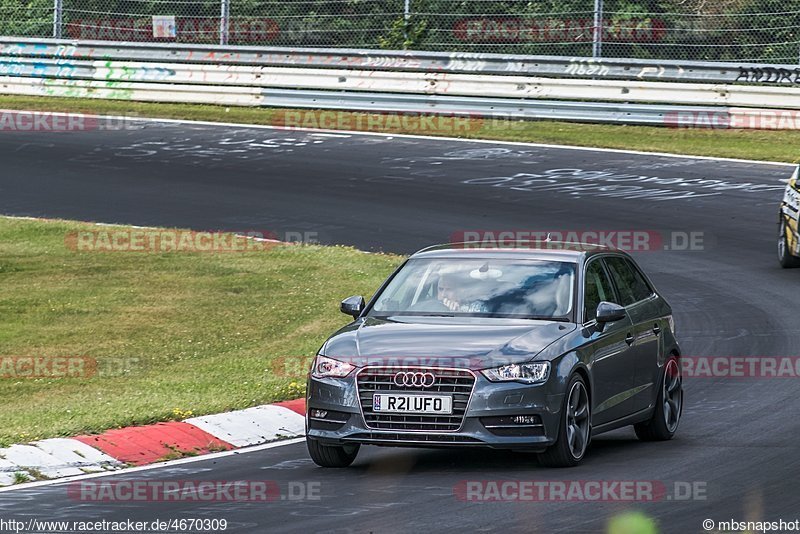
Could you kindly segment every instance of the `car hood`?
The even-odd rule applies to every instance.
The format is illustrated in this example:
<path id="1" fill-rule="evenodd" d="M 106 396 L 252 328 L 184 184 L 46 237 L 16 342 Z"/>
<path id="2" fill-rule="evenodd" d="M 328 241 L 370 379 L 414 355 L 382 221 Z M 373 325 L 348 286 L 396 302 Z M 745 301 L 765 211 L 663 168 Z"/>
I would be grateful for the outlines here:
<path id="1" fill-rule="evenodd" d="M 366 365 L 453 367 L 477 370 L 512 363 L 519 363 L 531 360 L 546 347 L 576 329 L 573 323 L 539 320 L 533 321 L 529 320 L 413 317 L 391 317 L 387 318 L 365 318 L 346 326 L 331 337 L 322 348 L 322 353 L 329 357 L 348 362 L 360 367 Z"/>

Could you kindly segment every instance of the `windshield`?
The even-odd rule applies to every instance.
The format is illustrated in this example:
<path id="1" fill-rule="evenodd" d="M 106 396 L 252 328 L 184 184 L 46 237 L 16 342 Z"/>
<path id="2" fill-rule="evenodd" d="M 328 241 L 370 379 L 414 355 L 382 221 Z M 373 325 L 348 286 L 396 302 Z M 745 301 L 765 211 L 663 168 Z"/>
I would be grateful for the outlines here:
<path id="1" fill-rule="evenodd" d="M 407 262 L 376 299 L 369 316 L 405 315 L 485 317 L 568 320 L 573 308 L 575 264 L 565 262 L 507 259 L 458 258 L 454 259 L 413 259 Z"/>

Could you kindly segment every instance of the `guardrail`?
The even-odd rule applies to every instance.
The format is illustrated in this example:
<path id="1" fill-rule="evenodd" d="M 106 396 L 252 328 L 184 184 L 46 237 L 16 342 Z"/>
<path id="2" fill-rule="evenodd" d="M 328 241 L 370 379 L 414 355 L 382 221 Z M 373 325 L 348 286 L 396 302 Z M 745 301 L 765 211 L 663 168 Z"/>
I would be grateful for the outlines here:
<path id="1" fill-rule="evenodd" d="M 0 38 L 0 93 L 15 94 L 232 105 L 444 113 L 600 122 L 679 125 L 676 117 L 707 117 L 712 113 L 717 124 L 740 127 L 800 128 L 800 104 L 800 67 L 627 60 L 599 60 L 482 54 L 233 47 L 128 43 Z M 771 112 L 770 124 L 752 118 Z M 778 121 L 789 112 L 791 120 Z"/>
<path id="2" fill-rule="evenodd" d="M 80 41 L 0 37 L 0 56 L 27 58 L 45 58 L 50 57 L 95 60 L 195 63 L 212 63 L 220 65 L 238 65 L 319 68 L 334 68 L 403 71 L 530 75 L 567 78 L 626 79 L 718 83 L 752 83 L 800 85 L 800 65 L 768 65 L 756 63 L 690 62 L 659 60 L 615 59 L 595 59 L 580 57 L 507 55 L 454 52 L 392 51 L 353 49 L 304 49 L 273 47 L 231 47 L 150 43 L 115 43 L 107 41 Z"/>

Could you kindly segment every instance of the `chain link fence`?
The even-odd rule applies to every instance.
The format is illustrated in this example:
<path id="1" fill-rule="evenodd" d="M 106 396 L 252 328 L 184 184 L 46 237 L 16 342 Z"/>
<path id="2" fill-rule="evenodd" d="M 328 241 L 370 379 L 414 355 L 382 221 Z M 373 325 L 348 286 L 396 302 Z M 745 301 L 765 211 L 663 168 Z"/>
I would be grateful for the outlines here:
<path id="1" fill-rule="evenodd" d="M 118 41 L 233 44 L 302 47 L 338 47 L 508 53 L 542 55 L 784 63 L 800 63 L 800 0 L 547 0 L 543 1 L 447 0 L 0 0 L 0 34 L 7 36 L 58 37 Z"/>

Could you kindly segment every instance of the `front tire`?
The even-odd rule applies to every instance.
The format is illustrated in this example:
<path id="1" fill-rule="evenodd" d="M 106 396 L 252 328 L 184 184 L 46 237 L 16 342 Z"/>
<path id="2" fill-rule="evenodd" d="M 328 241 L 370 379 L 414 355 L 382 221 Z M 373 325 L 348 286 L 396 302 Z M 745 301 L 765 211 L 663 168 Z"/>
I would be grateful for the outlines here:
<path id="1" fill-rule="evenodd" d="M 787 237 L 787 228 L 785 220 L 782 218 L 779 225 L 778 248 L 778 257 L 781 267 L 786 268 L 793 268 L 800 267 L 800 259 L 791 254 Z"/>
<path id="2" fill-rule="evenodd" d="M 321 443 L 316 438 L 307 437 L 306 440 L 308 450 L 312 459 L 318 466 L 332 468 L 342 468 L 350 466 L 356 458 L 360 448 L 360 444 L 345 445 L 341 446 L 331 445 L 325 445 Z"/>
<path id="3" fill-rule="evenodd" d="M 672 355 L 665 365 L 661 386 L 654 412 L 650 420 L 646 422 L 634 425 L 634 429 L 638 438 L 643 441 L 664 441 L 672 439 L 676 432 L 681 418 L 683 405 L 683 397 L 682 380 L 678 358 Z"/>
<path id="4" fill-rule="evenodd" d="M 549 467 L 570 467 L 577 466 L 582 460 L 589 445 L 591 434 L 591 406 L 587 388 L 584 380 L 580 375 L 576 374 L 571 377 L 567 388 L 556 442 L 543 453 L 539 454 L 539 462 L 543 465 Z"/>

